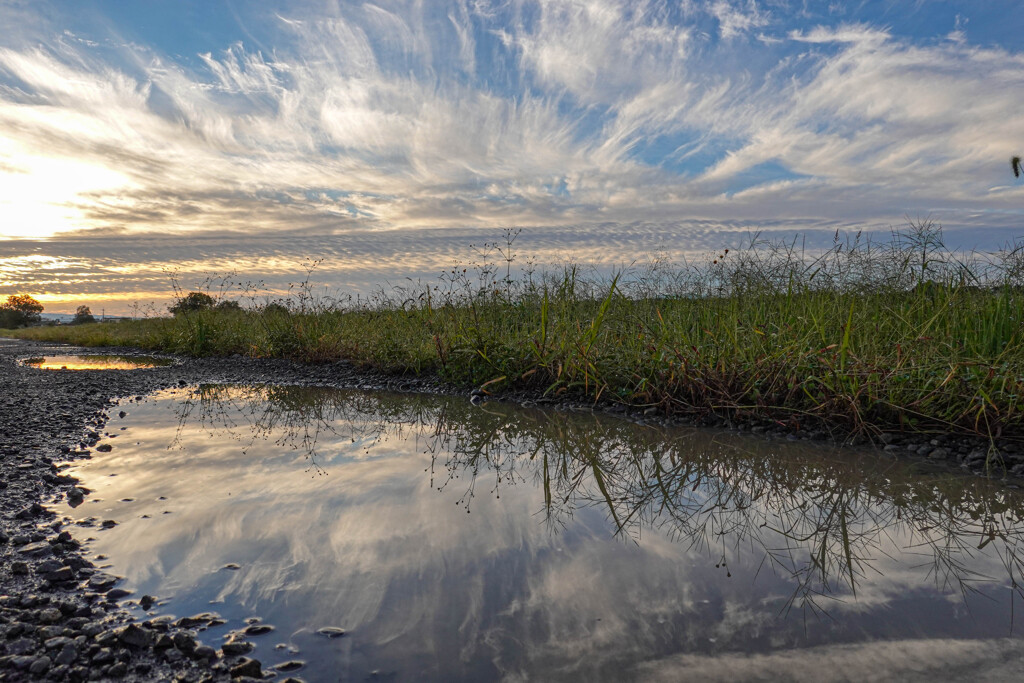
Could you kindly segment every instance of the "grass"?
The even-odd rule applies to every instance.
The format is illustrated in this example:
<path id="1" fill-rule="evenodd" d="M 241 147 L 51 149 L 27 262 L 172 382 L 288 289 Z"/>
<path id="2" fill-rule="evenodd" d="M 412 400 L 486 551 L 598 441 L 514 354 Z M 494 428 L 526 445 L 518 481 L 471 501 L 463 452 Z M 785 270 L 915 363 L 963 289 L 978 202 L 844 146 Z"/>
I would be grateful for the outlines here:
<path id="1" fill-rule="evenodd" d="M 920 220 L 881 245 L 857 238 L 836 241 L 831 249 L 810 256 L 794 243 L 753 242 L 744 249 L 719 254 L 699 263 L 670 264 L 655 262 L 608 277 L 584 276 L 575 265 L 541 275 L 528 271 L 513 278 L 515 231 L 469 266 L 454 267 L 432 283 L 393 288 L 359 304 L 315 301 L 306 281 L 289 301 L 235 310 L 202 310 L 124 323 L 30 328 L 6 333 L 12 336 L 93 346 L 121 345 L 200 356 L 239 354 L 323 363 L 346 358 L 390 373 L 435 374 L 457 385 L 481 387 L 490 392 L 521 390 L 652 407 L 667 414 L 714 415 L 732 420 L 759 419 L 798 429 L 821 425 L 847 433 L 875 433 L 880 430 L 949 431 L 1005 438 L 1023 437 L 1024 357 L 1021 335 L 1024 312 L 1024 248 L 1013 246 L 991 256 L 952 253 L 943 246 L 940 227 Z"/>

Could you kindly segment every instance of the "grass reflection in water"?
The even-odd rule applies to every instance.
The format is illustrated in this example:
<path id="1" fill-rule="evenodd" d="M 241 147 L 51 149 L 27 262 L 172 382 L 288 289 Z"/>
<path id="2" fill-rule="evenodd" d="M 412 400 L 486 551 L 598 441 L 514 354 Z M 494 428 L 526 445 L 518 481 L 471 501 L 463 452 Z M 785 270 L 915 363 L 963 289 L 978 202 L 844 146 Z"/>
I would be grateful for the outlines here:
<path id="1" fill-rule="evenodd" d="M 920 587 L 968 597 L 981 589 L 1012 606 L 1020 592 L 1022 497 L 1015 491 L 978 478 L 924 471 L 918 466 L 867 453 L 798 444 L 776 444 L 700 430 L 641 427 L 625 421 L 590 414 L 532 410 L 495 402 L 478 408 L 461 399 L 286 387 L 241 387 L 204 385 L 176 405 L 180 433 L 197 426 L 248 444 L 261 439 L 305 454 L 311 471 L 327 475 L 319 445 L 344 439 L 360 445 L 367 454 L 382 440 L 415 438 L 421 450 L 431 456 L 425 474 L 439 492 L 455 491 L 457 502 L 469 513 L 478 494 L 500 496 L 507 487 L 536 486 L 544 494 L 536 505 L 552 533 L 557 533 L 582 508 L 600 508 L 616 534 L 632 543 L 642 543 L 644 534 L 653 530 L 702 555 L 727 576 L 736 561 L 787 579 L 794 588 L 780 611 L 798 608 L 812 614 L 828 615 L 830 602 L 856 600 L 860 586 L 880 579 L 887 571 L 915 572 Z"/>

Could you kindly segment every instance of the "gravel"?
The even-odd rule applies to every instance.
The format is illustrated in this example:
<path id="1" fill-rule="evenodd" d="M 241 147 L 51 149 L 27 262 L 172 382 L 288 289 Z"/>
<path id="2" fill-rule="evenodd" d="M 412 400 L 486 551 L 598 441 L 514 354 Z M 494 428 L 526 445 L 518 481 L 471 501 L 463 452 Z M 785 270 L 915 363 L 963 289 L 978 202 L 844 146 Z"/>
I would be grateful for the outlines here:
<path id="1" fill-rule="evenodd" d="M 230 641 L 219 652 L 198 642 L 191 627 L 212 621 L 214 615 L 198 615 L 169 623 L 161 618 L 142 622 L 117 601 L 129 594 L 117 586 L 119 577 L 97 570 L 46 503 L 66 499 L 73 507 L 89 493 L 74 478 L 61 473 L 65 463 L 90 455 L 118 398 L 141 396 L 159 389 L 203 383 L 263 383 L 429 392 L 450 390 L 435 379 L 396 378 L 370 373 L 343 362 L 319 366 L 237 357 L 218 359 L 179 359 L 171 366 L 127 371 L 44 371 L 19 365 L 17 359 L 33 356 L 98 352 L 66 346 L 0 339 L 0 681 L 223 681 L 262 677 L 261 663 L 245 656 L 253 647 L 245 640 Z M 889 434 L 874 437 L 875 445 L 891 456 L 948 463 L 951 467 L 1001 476 L 1024 474 L 1024 449 L 1015 443 L 991 443 L 968 437 Z M 765 421 L 735 423 L 710 415 L 696 424 L 758 434 L 762 439 L 829 439 L 823 427 L 795 430 Z M 690 420 L 604 404 L 600 409 L 650 425 L 695 424 Z M 593 410 L 592 404 L 548 399 L 536 395 L 520 394 L 503 397 L 527 405 L 549 405 L 559 410 Z M 108 353 L 134 353 L 129 349 L 102 349 Z M 479 400 L 483 392 L 475 391 L 466 398 Z M 337 637 L 345 633 L 339 629 L 324 635 Z M 152 604 L 151 596 L 143 596 L 140 602 Z"/>

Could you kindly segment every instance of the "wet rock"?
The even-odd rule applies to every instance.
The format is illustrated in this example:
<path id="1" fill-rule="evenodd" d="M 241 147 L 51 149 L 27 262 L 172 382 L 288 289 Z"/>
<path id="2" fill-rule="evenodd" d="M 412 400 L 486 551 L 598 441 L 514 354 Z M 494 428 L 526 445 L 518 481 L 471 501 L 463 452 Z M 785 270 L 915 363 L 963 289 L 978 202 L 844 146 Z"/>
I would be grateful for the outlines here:
<path id="1" fill-rule="evenodd" d="M 97 452 L 110 452 L 112 449 L 112 445 L 108 443 L 104 443 L 96 447 Z"/>
<path id="2" fill-rule="evenodd" d="M 121 588 L 113 588 L 106 592 L 106 598 L 113 601 L 122 599 L 123 598 L 132 595 L 132 591 Z"/>
<path id="3" fill-rule="evenodd" d="M 31 557 L 43 557 L 53 554 L 53 547 L 48 543 L 44 541 L 39 541 L 41 542 L 30 543 L 18 549 L 19 554 Z"/>
<path id="4" fill-rule="evenodd" d="M 298 660 L 290 660 L 274 666 L 274 669 L 280 672 L 290 672 L 299 670 L 305 666 L 305 662 Z"/>
<path id="5" fill-rule="evenodd" d="M 48 624 L 53 624 L 63 620 L 63 614 L 59 609 L 50 607 L 40 610 L 37 618 L 39 623 Z"/>
<path id="6" fill-rule="evenodd" d="M 29 568 L 27 563 L 23 561 L 13 561 L 10 565 L 10 570 L 12 574 L 17 575 L 27 575 L 29 572 Z"/>
<path id="7" fill-rule="evenodd" d="M 117 630 L 118 641 L 130 647 L 141 648 L 149 646 L 153 641 L 153 634 L 146 630 L 135 624 L 130 624 Z"/>
<path id="8" fill-rule="evenodd" d="M 98 572 L 89 578 L 88 585 L 90 589 L 100 592 L 104 592 L 114 586 L 119 580 L 119 578 L 102 572 Z"/>
<path id="9" fill-rule="evenodd" d="M 187 655 L 189 655 L 194 652 L 197 646 L 195 635 L 186 631 L 176 632 L 172 637 L 172 640 L 175 647 Z"/>
<path id="10" fill-rule="evenodd" d="M 50 668 L 52 664 L 52 660 L 46 656 L 41 656 L 34 659 L 34 660 L 29 667 L 29 671 L 31 674 L 39 676 L 47 672 Z"/>
<path id="11" fill-rule="evenodd" d="M 78 657 L 78 651 L 77 646 L 73 643 L 69 643 L 62 647 L 58 654 L 54 658 L 54 663 L 61 665 L 71 665 Z"/>
<path id="12" fill-rule="evenodd" d="M 74 571 L 69 567 L 65 566 L 46 575 L 46 578 L 51 581 L 57 583 L 61 583 L 73 581 L 75 578 Z"/>
<path id="13" fill-rule="evenodd" d="M 192 653 L 192 659 L 210 661 L 216 659 L 217 655 L 215 648 L 205 645 L 198 645 Z"/>
<path id="14" fill-rule="evenodd" d="M 327 627 L 323 627 L 317 630 L 317 633 L 328 638 L 338 638 L 346 635 L 346 630 L 338 627 L 329 626 Z"/>
<path id="15" fill-rule="evenodd" d="M 14 655 L 22 655 L 34 651 L 37 646 L 35 640 L 22 637 L 6 644 L 6 653 Z"/>
<path id="16" fill-rule="evenodd" d="M 253 624 L 244 629 L 245 636 L 259 636 L 264 635 L 273 631 L 275 627 L 265 624 Z"/>
<path id="17" fill-rule="evenodd" d="M 237 678 L 245 676 L 256 678 L 262 678 L 262 666 L 259 660 L 243 658 L 241 662 L 234 666 L 230 670 L 230 674 L 232 678 Z"/>
<path id="18" fill-rule="evenodd" d="M 145 611 L 148 611 L 153 605 L 155 601 L 155 598 L 149 595 L 144 595 L 140 598 L 139 603 L 140 607 Z"/>
<path id="19" fill-rule="evenodd" d="M 246 654 L 252 651 L 255 647 L 253 643 L 236 637 L 233 637 L 222 645 L 221 650 L 225 656 L 234 656 Z"/>

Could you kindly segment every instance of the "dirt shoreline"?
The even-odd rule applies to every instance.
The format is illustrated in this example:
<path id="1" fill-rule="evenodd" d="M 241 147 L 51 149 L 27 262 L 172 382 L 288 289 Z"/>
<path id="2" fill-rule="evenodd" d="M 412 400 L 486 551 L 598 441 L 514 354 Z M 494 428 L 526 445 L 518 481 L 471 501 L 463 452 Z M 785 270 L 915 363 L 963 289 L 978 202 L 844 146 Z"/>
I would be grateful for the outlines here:
<path id="1" fill-rule="evenodd" d="M 319 366 L 238 357 L 215 359 L 175 358 L 175 365 L 134 371 L 43 371 L 19 365 L 17 360 L 26 356 L 109 353 L 143 353 L 132 349 L 89 349 L 0 338 L 0 559 L 0 681 L 60 680 L 189 681 L 255 680 L 262 668 L 258 662 L 245 658 L 245 645 L 219 652 L 198 643 L 194 629 L 203 619 L 187 618 L 174 622 L 141 622 L 118 600 L 125 600 L 114 578 L 93 566 L 57 517 L 44 506 L 49 502 L 76 496 L 77 480 L 61 474 L 64 464 L 85 456 L 99 438 L 115 399 L 147 394 L 160 389 L 204 383 L 261 383 L 444 393 L 454 390 L 435 379 L 396 378 L 368 372 L 345 362 Z M 877 445 L 896 456 L 930 460 L 977 472 L 988 466 L 989 475 L 1024 474 L 1024 453 L 1012 443 L 999 444 L 999 466 L 994 468 L 988 443 L 947 434 L 930 437 L 890 434 L 879 437 Z M 826 440 L 830 436 L 823 429 L 794 434 L 781 426 L 763 422 L 735 425 L 714 417 L 701 424 L 757 433 L 769 438 Z M 631 410 L 607 404 L 601 408 L 649 424 L 693 424 L 684 420 L 661 417 L 655 411 Z M 562 409 L 591 409 L 591 405 L 522 394 L 502 398 L 527 403 L 546 403 Z"/>

